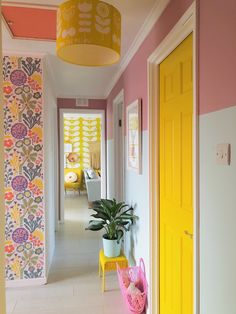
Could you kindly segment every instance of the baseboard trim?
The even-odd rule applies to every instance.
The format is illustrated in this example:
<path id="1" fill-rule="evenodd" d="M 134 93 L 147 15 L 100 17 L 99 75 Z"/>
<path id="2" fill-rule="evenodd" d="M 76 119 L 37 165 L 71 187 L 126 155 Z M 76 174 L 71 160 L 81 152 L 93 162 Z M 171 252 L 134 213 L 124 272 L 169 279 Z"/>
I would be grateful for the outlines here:
<path id="1" fill-rule="evenodd" d="M 47 278 L 45 277 L 46 278 L 29 279 L 14 280 L 10 281 L 6 281 L 6 288 L 11 288 L 26 287 L 35 286 L 39 286 L 47 284 Z"/>

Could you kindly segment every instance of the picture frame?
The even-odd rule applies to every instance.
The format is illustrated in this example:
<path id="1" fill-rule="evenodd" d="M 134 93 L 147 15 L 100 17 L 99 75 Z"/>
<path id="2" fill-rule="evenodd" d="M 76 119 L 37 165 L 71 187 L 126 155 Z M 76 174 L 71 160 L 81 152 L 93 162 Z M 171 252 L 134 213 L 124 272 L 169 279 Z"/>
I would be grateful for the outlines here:
<path id="1" fill-rule="evenodd" d="M 141 141 L 141 99 L 138 99 L 133 102 L 127 107 L 127 114 L 126 118 L 127 124 L 127 168 L 136 172 L 140 175 L 142 171 L 141 167 L 142 161 L 141 163 L 142 159 L 141 152 L 142 154 Z"/>

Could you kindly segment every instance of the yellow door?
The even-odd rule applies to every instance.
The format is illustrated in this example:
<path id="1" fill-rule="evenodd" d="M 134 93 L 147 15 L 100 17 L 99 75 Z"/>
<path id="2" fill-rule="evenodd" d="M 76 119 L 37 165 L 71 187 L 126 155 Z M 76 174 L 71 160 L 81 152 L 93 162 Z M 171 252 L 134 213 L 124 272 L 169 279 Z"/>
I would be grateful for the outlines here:
<path id="1" fill-rule="evenodd" d="M 193 314 L 193 160 L 193 156 L 192 152 L 193 148 L 193 102 L 192 47 L 192 35 L 190 35 L 161 63 L 160 68 L 160 314 Z"/>

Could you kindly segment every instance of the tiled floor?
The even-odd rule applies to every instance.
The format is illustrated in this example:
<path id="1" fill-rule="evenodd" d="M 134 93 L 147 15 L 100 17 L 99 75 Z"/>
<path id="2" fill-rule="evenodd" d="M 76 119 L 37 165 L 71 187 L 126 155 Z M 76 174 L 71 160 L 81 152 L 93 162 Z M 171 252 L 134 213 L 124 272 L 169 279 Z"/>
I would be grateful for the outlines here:
<path id="1" fill-rule="evenodd" d="M 128 314 L 120 294 L 116 274 L 109 274 L 107 277 L 107 287 L 108 291 L 101 293 L 101 280 L 98 276 L 98 253 L 101 246 L 101 234 L 94 232 L 84 230 L 92 210 L 87 210 L 87 202 L 85 196 L 79 197 L 72 195 L 68 195 L 65 204 L 66 209 L 65 214 L 66 221 L 57 234 L 56 246 L 56 250 L 47 285 L 38 287 L 7 289 L 7 305 L 8 309 L 7 314 L 109 314 Z"/>

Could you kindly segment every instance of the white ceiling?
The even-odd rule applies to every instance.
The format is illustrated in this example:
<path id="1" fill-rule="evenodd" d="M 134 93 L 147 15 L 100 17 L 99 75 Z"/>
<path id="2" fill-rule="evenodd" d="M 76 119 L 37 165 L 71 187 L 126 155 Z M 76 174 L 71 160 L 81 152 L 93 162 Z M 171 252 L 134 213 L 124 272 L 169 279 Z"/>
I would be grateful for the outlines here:
<path id="1" fill-rule="evenodd" d="M 151 17 L 151 14 L 161 0 L 105 0 L 117 8 L 121 12 L 122 18 L 122 54 L 120 63 L 109 67 L 95 67 L 97 68 L 84 67 L 68 64 L 58 59 L 55 54 L 55 43 L 42 41 L 20 40 L 12 39 L 5 26 L 3 24 L 3 49 L 5 52 L 42 54 L 46 54 L 46 63 L 49 71 L 50 71 L 55 93 L 57 97 L 75 97 L 98 98 L 106 98 L 107 94 L 110 90 L 111 84 L 117 76 L 122 70 L 128 55 L 130 55 L 130 49 L 137 40 L 137 36 L 139 35 L 143 25 L 146 25 Z M 28 3 L 40 3 L 40 5 L 59 5 L 62 1 L 56 0 L 19 0 L 16 2 Z M 9 0 L 3 3 L 15 2 L 14 0 Z"/>

